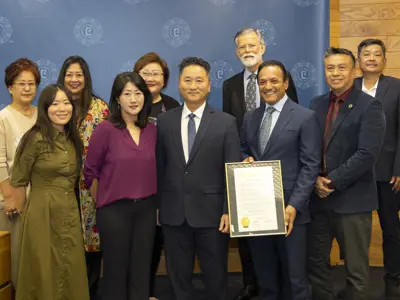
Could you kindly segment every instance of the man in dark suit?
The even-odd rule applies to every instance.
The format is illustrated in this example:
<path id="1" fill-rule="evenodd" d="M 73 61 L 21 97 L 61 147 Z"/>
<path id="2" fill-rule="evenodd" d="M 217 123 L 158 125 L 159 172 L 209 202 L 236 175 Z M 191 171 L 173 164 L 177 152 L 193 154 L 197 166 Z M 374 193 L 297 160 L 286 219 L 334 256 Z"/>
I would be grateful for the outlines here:
<path id="1" fill-rule="evenodd" d="M 262 99 L 266 105 L 246 113 L 241 136 L 242 152 L 245 162 L 275 160 L 281 160 L 282 176 L 285 204 L 285 224 L 288 229 L 286 237 L 282 235 L 257 237 L 253 237 L 248 239 L 260 289 L 260 300 L 307 300 L 309 296 L 308 287 L 306 261 L 306 254 L 307 242 L 306 227 L 310 220 L 309 205 L 309 198 L 313 188 L 320 169 L 322 144 L 321 139 L 322 133 L 315 112 L 293 102 L 286 94 L 288 86 L 288 74 L 281 62 L 271 60 L 263 62 L 258 70 L 258 82 Z"/>
<path id="2" fill-rule="evenodd" d="M 386 286 L 385 288 L 386 300 L 400 299 L 400 223 L 398 214 L 400 209 L 400 196 L 398 193 L 400 190 L 400 126 L 400 80 L 396 78 L 383 75 L 383 71 L 386 63 L 386 48 L 384 44 L 381 40 L 373 39 L 368 39 L 361 42 L 358 47 L 358 58 L 363 77 L 357 78 L 355 82 L 356 87 L 381 101 L 385 115 L 386 123 L 386 131 L 383 146 L 375 167 L 379 206 L 378 212 L 383 234 L 383 242 L 384 264 L 386 272 L 385 279 Z"/>
<path id="3" fill-rule="evenodd" d="M 225 190 L 225 163 L 241 161 L 240 144 L 234 117 L 214 109 L 207 105 L 206 100 L 210 90 L 210 65 L 200 58 L 190 57 L 184 59 L 180 65 L 179 89 L 184 101 L 184 105 L 161 114 L 158 119 L 157 165 L 159 180 L 160 219 L 165 240 L 165 244 L 167 267 L 176 300 L 193 300 L 192 275 L 195 255 L 198 255 L 204 283 L 210 300 L 225 300 L 227 296 L 227 257 L 229 222 L 227 200 Z"/>
<path id="4" fill-rule="evenodd" d="M 263 60 L 263 56 L 265 52 L 265 42 L 260 30 L 249 28 L 244 28 L 235 35 L 236 54 L 244 67 L 243 71 L 226 80 L 223 85 L 223 111 L 235 117 L 237 122 L 238 131 L 241 129 L 245 112 L 255 109 L 261 105 L 264 106 L 264 102 L 260 100 L 259 88 L 256 79 L 257 71 Z M 257 295 L 258 286 L 250 251 L 247 243 L 247 239 L 242 238 L 238 240 L 238 244 L 242 267 L 243 283 L 244 287 L 234 299 L 237 300 L 248 300 Z M 287 90 L 287 94 L 292 101 L 298 103 L 297 95 L 293 80 L 288 72 L 289 80 L 289 86 Z"/>
<path id="5" fill-rule="evenodd" d="M 333 238 L 336 238 L 344 255 L 346 270 L 346 299 L 366 300 L 369 272 L 369 259 L 368 255 L 372 226 L 372 211 L 378 208 L 376 181 L 375 177 L 374 166 L 381 149 L 385 132 L 385 120 L 382 108 L 381 102 L 354 87 L 355 69 L 355 58 L 352 52 L 346 49 L 338 48 L 330 48 L 326 51 L 324 60 L 326 77 L 331 92 L 314 98 L 310 106 L 317 114 L 320 125 L 324 130 L 322 170 L 317 180 L 310 204 L 311 214 L 311 221 L 309 229 L 309 279 L 315 300 L 333 300 L 332 280 L 330 266 L 330 254 Z"/>

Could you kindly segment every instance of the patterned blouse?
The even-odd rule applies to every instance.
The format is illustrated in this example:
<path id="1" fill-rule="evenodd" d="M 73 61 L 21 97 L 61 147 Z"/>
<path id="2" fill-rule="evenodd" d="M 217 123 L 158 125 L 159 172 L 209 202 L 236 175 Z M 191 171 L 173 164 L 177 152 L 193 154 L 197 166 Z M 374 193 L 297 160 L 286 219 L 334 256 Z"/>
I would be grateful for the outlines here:
<path id="1" fill-rule="evenodd" d="M 100 243 L 98 230 L 96 224 L 96 204 L 90 193 L 89 189 L 87 189 L 84 183 L 83 171 L 81 174 L 79 186 L 80 186 L 80 205 L 83 234 L 85 250 L 88 252 L 93 252 L 100 251 Z M 86 116 L 79 128 L 79 132 L 83 143 L 83 165 L 84 165 L 90 138 L 96 126 L 106 119 L 109 114 L 108 106 L 106 102 L 98 98 L 93 97 L 93 98 Z"/>

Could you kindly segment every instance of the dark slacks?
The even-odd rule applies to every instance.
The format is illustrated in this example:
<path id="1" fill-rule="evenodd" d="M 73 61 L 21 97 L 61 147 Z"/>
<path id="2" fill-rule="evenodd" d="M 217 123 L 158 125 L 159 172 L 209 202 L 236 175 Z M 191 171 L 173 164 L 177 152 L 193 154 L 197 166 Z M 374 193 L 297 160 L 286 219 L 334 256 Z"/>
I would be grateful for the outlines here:
<path id="1" fill-rule="evenodd" d="M 160 262 L 163 245 L 163 237 L 162 230 L 160 226 L 157 226 L 156 229 L 154 243 L 152 257 L 150 276 L 150 297 L 154 297 L 155 295 L 155 279 L 157 270 Z"/>
<path id="2" fill-rule="evenodd" d="M 248 239 L 254 264 L 259 286 L 259 295 L 261 300 L 305 300 L 309 299 L 306 259 L 307 239 L 307 224 L 295 225 L 291 234 L 287 237 L 282 235 L 272 236 L 254 237 Z"/>
<path id="3" fill-rule="evenodd" d="M 98 284 L 100 278 L 101 272 L 102 253 L 100 252 L 85 252 L 86 263 L 87 273 L 89 288 L 90 296 L 90 300 L 96 300 L 97 298 Z"/>
<path id="4" fill-rule="evenodd" d="M 385 291 L 386 299 L 389 300 L 400 299 L 400 222 L 398 213 L 400 209 L 400 194 L 392 192 L 392 185 L 388 182 L 377 182 L 379 205 L 378 213 L 383 235 L 383 245 L 384 265 L 386 273 L 385 278 Z"/>
<path id="5" fill-rule="evenodd" d="M 372 213 L 346 214 L 339 214 L 332 212 L 325 211 L 312 213 L 312 220 L 309 226 L 308 235 L 308 275 L 312 290 L 313 300 L 331 300 L 335 299 L 332 286 L 332 278 L 330 260 L 330 255 L 333 239 L 336 238 L 344 256 L 346 275 L 346 288 L 345 292 L 347 300 L 366 300 L 369 275 L 369 260 L 368 251 L 370 243 L 372 227 Z"/>
<path id="6" fill-rule="evenodd" d="M 193 295 L 192 274 L 195 256 L 197 253 L 201 270 L 203 282 L 205 286 L 208 300 L 227 300 L 227 263 L 228 235 L 219 232 L 218 228 L 193 228 L 186 223 L 180 226 L 176 226 L 162 225 L 166 255 L 167 269 L 172 286 L 175 300 L 192 300 L 196 297 Z"/>
<path id="7" fill-rule="evenodd" d="M 149 296 L 149 283 L 151 258 L 156 222 L 156 212 L 154 202 L 154 197 L 149 197 L 137 202 L 127 199 L 123 199 L 104 207 L 97 209 L 97 224 L 101 241 L 101 246 L 103 253 L 103 278 L 101 300 L 148 300 Z"/>
<path id="8" fill-rule="evenodd" d="M 256 273 L 255 271 L 251 253 L 248 241 L 248 238 L 241 238 L 239 239 L 238 240 L 238 248 L 241 262 L 242 270 L 242 277 L 243 285 L 252 285 L 257 286 L 257 280 Z"/>

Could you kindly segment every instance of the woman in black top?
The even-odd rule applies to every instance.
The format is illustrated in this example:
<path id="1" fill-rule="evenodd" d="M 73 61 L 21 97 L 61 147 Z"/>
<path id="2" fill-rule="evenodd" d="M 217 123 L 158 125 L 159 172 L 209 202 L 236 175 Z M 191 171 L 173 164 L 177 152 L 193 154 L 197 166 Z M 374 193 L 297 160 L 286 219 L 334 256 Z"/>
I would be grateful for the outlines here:
<path id="1" fill-rule="evenodd" d="M 180 106 L 179 102 L 173 98 L 162 93 L 161 92 L 167 85 L 169 78 L 169 71 L 167 63 L 157 54 L 153 52 L 149 52 L 141 57 L 136 63 L 134 67 L 134 71 L 141 75 L 145 81 L 153 97 L 153 105 L 150 116 L 151 120 L 154 121 L 156 120 L 159 114 L 168 110 Z"/>
<path id="2" fill-rule="evenodd" d="M 161 92 L 167 85 L 169 78 L 169 71 L 167 63 L 157 54 L 153 52 L 149 52 L 141 57 L 136 63 L 134 67 L 134 71 L 141 75 L 145 81 L 153 97 L 153 103 L 150 115 L 150 120 L 155 123 L 157 119 L 158 115 L 170 109 L 180 106 L 179 102 L 173 98 L 162 93 Z M 157 226 L 154 244 L 151 269 L 150 284 L 150 300 L 158 300 L 155 296 L 155 276 L 160 260 L 163 243 L 162 231 L 160 226 Z"/>

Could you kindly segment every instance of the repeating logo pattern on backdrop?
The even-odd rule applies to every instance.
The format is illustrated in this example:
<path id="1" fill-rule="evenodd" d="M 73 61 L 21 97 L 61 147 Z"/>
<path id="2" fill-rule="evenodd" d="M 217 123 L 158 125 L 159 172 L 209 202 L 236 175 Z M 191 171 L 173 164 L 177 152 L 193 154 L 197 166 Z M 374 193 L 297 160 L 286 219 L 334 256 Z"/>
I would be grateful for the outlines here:
<path id="1" fill-rule="evenodd" d="M 309 62 L 305 61 L 300 61 L 294 65 L 291 71 L 291 72 L 295 86 L 299 88 L 304 90 L 314 86 L 316 85 L 317 77 L 317 72 L 315 66 Z"/>
<path id="2" fill-rule="evenodd" d="M 135 61 L 134 60 L 130 60 L 125 62 L 121 65 L 120 72 L 130 72 L 132 71 L 135 64 Z"/>
<path id="3" fill-rule="evenodd" d="M 214 5 L 220 6 L 228 4 L 234 3 L 234 0 L 209 0 L 210 2 L 216 4 Z"/>
<path id="4" fill-rule="evenodd" d="M 191 31 L 190 27 L 186 21 L 180 18 L 175 18 L 166 22 L 163 27 L 162 32 L 164 40 L 170 45 L 177 48 L 182 46 L 186 44 L 189 40 L 191 36 Z"/>
<path id="5" fill-rule="evenodd" d="M 75 25 L 73 29 L 73 33 L 76 39 L 82 44 L 88 47 L 99 43 L 103 35 L 103 27 L 99 21 L 91 17 L 86 17 L 79 20 Z"/>
<path id="6" fill-rule="evenodd" d="M 38 66 L 40 72 L 42 85 L 44 87 L 49 84 L 54 83 L 57 81 L 58 74 L 58 70 L 56 66 L 52 61 L 45 59 L 41 59 L 36 62 Z"/>
<path id="7" fill-rule="evenodd" d="M 264 19 L 261 19 L 256 21 L 250 26 L 253 28 L 259 29 L 261 32 L 264 38 L 266 45 L 275 45 L 274 41 L 276 36 L 276 31 L 274 26 L 271 22 Z"/>
<path id="8" fill-rule="evenodd" d="M 314 4 L 316 5 L 321 1 L 319 0 L 293 0 L 295 4 L 297 4 L 299 6 L 303 7 L 307 7 Z"/>
<path id="9" fill-rule="evenodd" d="M 220 88 L 223 86 L 223 82 L 230 77 L 234 75 L 234 71 L 231 65 L 227 62 L 223 60 L 220 60 L 212 62 L 211 67 L 211 82 L 212 86 L 216 88 Z"/>
<path id="10" fill-rule="evenodd" d="M 8 43 L 6 42 L 10 41 L 10 39 L 13 32 L 12 26 L 11 25 L 8 19 L 5 18 L 0 16 L 0 44 Z"/>

